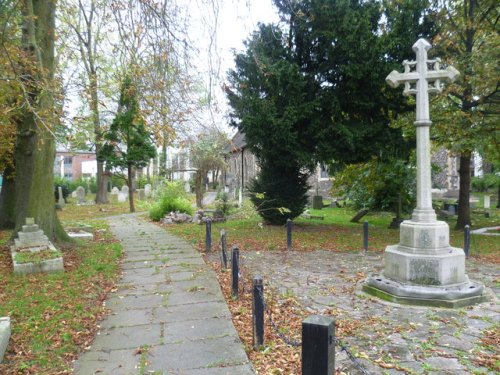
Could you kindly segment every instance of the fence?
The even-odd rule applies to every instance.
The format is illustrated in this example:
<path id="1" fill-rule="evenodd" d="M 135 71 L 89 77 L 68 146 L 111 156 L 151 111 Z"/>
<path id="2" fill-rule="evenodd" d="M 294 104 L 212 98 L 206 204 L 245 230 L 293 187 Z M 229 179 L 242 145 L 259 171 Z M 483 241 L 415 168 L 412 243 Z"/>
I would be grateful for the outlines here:
<path id="1" fill-rule="evenodd" d="M 310 315 L 302 321 L 301 341 L 292 340 L 282 333 L 273 319 L 271 310 L 267 306 L 264 293 L 264 282 L 261 276 L 255 276 L 252 281 L 252 318 L 253 346 L 255 350 L 259 350 L 264 344 L 265 316 L 267 316 L 268 321 L 274 333 L 289 346 L 301 347 L 302 361 L 302 375 L 330 375 L 335 373 L 335 346 L 345 353 L 356 368 L 364 375 L 370 374 L 351 351 L 346 344 L 335 337 L 335 321 L 332 317 L 319 315 Z M 231 250 L 231 293 L 233 298 L 238 298 L 240 277 L 241 273 L 239 251 L 238 246 L 233 246 Z M 225 230 L 221 231 L 220 248 L 221 267 L 227 268 L 227 242 Z M 290 232 L 287 230 L 287 243 L 291 243 L 291 237 L 288 237 Z M 287 229 L 291 227 L 287 221 Z"/>

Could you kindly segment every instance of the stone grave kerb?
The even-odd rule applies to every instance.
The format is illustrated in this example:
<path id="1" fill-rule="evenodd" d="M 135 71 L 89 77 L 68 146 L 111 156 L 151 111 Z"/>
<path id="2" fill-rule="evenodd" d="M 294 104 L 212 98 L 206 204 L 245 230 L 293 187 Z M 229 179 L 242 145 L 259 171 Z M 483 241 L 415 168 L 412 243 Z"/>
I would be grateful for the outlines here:
<path id="1" fill-rule="evenodd" d="M 386 81 L 392 88 L 404 84 L 403 95 L 416 95 L 416 119 L 415 123 L 417 139 L 417 205 L 412 214 L 411 220 L 404 220 L 400 226 L 400 244 L 388 246 L 384 252 L 385 266 L 383 275 L 375 275 L 368 278 L 363 287 L 364 291 L 390 301 L 405 304 L 457 307 L 468 305 L 484 301 L 483 286 L 469 280 L 465 272 L 465 255 L 462 249 L 451 247 L 449 243 L 449 228 L 446 222 L 438 221 L 432 205 L 431 175 L 430 132 L 429 93 L 442 92 L 444 81 L 452 82 L 460 73 L 451 66 L 441 70 L 439 58 L 428 60 L 427 52 L 432 46 L 424 39 L 419 39 L 412 47 L 417 56 L 415 61 L 403 61 L 404 73 L 393 71 L 387 76 Z"/>
<path id="2" fill-rule="evenodd" d="M 33 218 L 26 218 L 26 224 L 22 226 L 22 230 L 17 233 L 17 237 L 14 241 L 14 245 L 10 247 L 13 264 L 13 269 L 15 274 L 26 274 L 42 272 L 55 272 L 64 270 L 63 258 L 48 238 L 35 222 Z M 44 251 L 52 252 L 55 256 L 47 259 L 35 262 L 21 262 L 18 258 L 18 253 L 40 253 Z"/>

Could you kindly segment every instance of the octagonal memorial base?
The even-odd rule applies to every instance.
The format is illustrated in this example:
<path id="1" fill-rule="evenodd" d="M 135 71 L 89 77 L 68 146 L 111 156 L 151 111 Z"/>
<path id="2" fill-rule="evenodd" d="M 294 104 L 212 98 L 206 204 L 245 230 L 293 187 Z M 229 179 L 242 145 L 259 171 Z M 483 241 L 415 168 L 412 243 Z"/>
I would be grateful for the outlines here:
<path id="1" fill-rule="evenodd" d="M 465 272 L 465 255 L 462 249 L 454 248 L 449 245 L 449 226 L 443 221 L 423 222 L 409 220 L 402 223 L 400 227 L 400 244 L 388 246 L 385 252 L 385 266 L 383 275 L 373 275 L 366 280 L 363 289 L 367 293 L 395 303 L 429 306 L 452 307 L 461 307 L 486 301 L 483 285 L 469 280 Z"/>

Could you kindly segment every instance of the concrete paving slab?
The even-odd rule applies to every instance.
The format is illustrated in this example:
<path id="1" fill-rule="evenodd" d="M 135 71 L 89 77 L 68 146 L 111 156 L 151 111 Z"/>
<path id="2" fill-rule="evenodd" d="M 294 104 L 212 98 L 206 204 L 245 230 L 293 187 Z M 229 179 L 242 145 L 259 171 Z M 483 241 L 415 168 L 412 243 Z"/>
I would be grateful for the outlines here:
<path id="1" fill-rule="evenodd" d="M 78 375 L 108 374 L 113 375 L 136 374 L 137 375 L 140 361 L 140 356 L 135 355 L 136 349 L 131 350 L 91 351 L 82 354 L 74 366 L 74 373 Z"/>
<path id="2" fill-rule="evenodd" d="M 148 368 L 149 371 L 162 371 L 168 375 L 169 371 L 208 368 L 215 368 L 223 366 L 240 365 L 248 363 L 248 359 L 240 341 L 238 337 L 223 337 L 218 338 L 188 342 L 166 344 L 154 347 L 150 350 L 150 354 L 148 358 L 150 362 Z"/>
<path id="3" fill-rule="evenodd" d="M 120 297 L 113 297 L 109 299 L 105 302 L 107 307 L 115 311 L 124 311 L 132 309 L 136 309 L 153 308 L 162 306 L 165 302 L 165 297 L 159 294 L 148 294 L 144 295 L 131 295 Z"/>
<path id="4" fill-rule="evenodd" d="M 90 351 L 83 353 L 75 364 L 75 374 L 82 375 L 98 373 L 109 374 L 132 374 L 157 372 L 161 374 L 216 375 L 251 375 L 255 374 L 232 323 L 230 315 L 215 274 L 204 262 L 200 254 L 186 242 L 175 237 L 159 228 L 132 215 L 114 216 L 110 221 L 110 228 L 122 243 L 125 256 L 123 263 L 123 275 L 118 284 L 118 290 L 109 296 L 105 305 L 113 311 L 101 324 L 101 331 L 92 344 Z"/>
<path id="5" fill-rule="evenodd" d="M 150 323 L 153 319 L 152 310 L 148 309 L 131 309 L 133 310 L 119 311 L 113 313 L 104 320 L 100 325 L 101 329 L 106 329 L 122 327 L 141 325 L 145 325 Z"/>
<path id="6" fill-rule="evenodd" d="M 179 305 L 173 306 L 161 307 L 154 309 L 154 318 L 153 322 L 157 323 L 160 322 L 174 322 L 203 319 L 215 317 L 226 317 L 230 319 L 231 315 L 227 307 L 226 303 L 221 301 L 222 302 L 209 302 Z"/>
<path id="7" fill-rule="evenodd" d="M 236 331 L 232 323 L 226 319 L 214 318 L 207 318 L 209 319 L 194 320 L 175 322 L 166 322 L 164 326 L 164 343 L 174 343 L 178 341 L 179 337 L 183 337 L 184 340 L 190 340 L 211 339 L 221 337 L 230 336 L 237 337 Z"/>
<path id="8" fill-rule="evenodd" d="M 124 349 L 136 349 L 142 346 L 151 346 L 161 344 L 162 325 L 158 324 L 147 324 L 145 325 L 140 325 L 107 329 L 101 331 L 92 344 L 92 349 L 98 351 Z"/>

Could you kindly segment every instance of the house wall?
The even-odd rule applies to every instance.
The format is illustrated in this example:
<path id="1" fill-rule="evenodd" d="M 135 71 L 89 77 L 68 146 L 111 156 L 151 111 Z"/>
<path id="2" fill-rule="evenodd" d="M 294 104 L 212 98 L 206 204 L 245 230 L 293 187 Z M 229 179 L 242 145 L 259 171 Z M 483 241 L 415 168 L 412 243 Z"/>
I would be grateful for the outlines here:
<path id="1" fill-rule="evenodd" d="M 54 163 L 54 175 L 57 176 L 64 177 L 72 181 L 76 180 L 83 177 L 96 177 L 97 169 L 96 153 L 86 152 L 65 152 L 57 151 Z"/>

